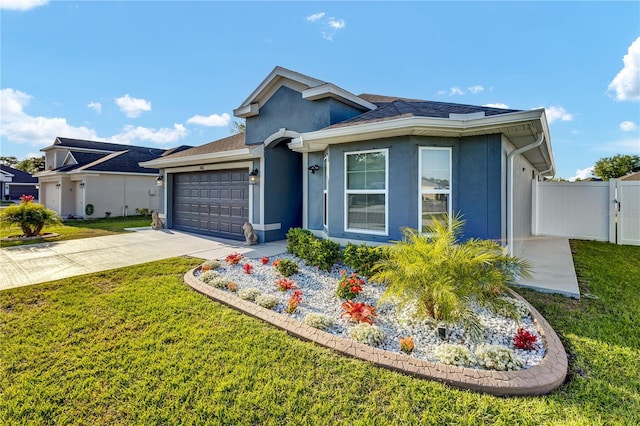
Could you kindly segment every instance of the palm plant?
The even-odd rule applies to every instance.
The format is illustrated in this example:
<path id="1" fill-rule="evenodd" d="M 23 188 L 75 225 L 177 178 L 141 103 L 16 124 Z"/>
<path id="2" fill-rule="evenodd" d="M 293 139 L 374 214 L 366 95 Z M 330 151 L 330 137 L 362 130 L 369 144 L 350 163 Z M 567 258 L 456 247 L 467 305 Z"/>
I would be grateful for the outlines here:
<path id="1" fill-rule="evenodd" d="M 24 237 L 30 237 L 39 235 L 45 225 L 60 224 L 61 220 L 57 213 L 49 209 L 42 205 L 33 202 L 33 197 L 22 195 L 20 204 L 8 207 L 0 212 L 0 219 L 11 224 L 18 224 L 21 228 Z"/>
<path id="2" fill-rule="evenodd" d="M 518 278 L 529 274 L 530 266 L 525 260 L 508 256 L 498 244 L 492 241 L 473 239 L 458 244 L 458 237 L 465 222 L 457 215 L 450 223 L 434 220 L 424 235 L 410 228 L 403 229 L 404 239 L 390 247 L 388 257 L 379 262 L 371 279 L 389 285 L 381 300 L 396 300 L 400 307 L 410 303 L 416 305 L 416 316 L 430 318 L 446 324 L 462 323 L 472 338 L 478 339 L 483 333 L 477 317 L 471 308 L 475 302 L 492 310 L 513 311 L 513 307 L 503 297 L 507 290 L 507 285 L 516 282 Z"/>

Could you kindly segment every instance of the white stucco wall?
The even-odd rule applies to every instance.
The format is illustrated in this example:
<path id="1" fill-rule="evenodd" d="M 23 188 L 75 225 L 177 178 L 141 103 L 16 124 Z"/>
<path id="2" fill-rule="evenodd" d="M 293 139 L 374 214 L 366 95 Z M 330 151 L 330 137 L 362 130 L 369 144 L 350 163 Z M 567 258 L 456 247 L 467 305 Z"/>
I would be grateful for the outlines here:
<path id="1" fill-rule="evenodd" d="M 513 163 L 513 236 L 514 248 L 513 253 L 518 256 L 524 243 L 532 234 L 532 189 L 531 182 L 534 177 L 535 169 L 527 159 L 522 154 L 515 156 Z M 503 147 L 505 154 L 505 162 L 507 154 L 514 150 L 515 146 L 503 135 Z M 507 227 L 508 229 L 508 198 L 509 194 L 506 194 L 507 200 L 506 207 Z M 509 178 L 506 175 L 506 166 L 505 169 L 505 178 Z"/>
<path id="2" fill-rule="evenodd" d="M 111 212 L 111 217 L 136 214 L 136 208 L 146 208 L 150 210 L 158 210 L 158 193 L 155 180 L 156 176 L 108 175 L 103 174 L 95 176 L 87 176 L 83 179 L 85 183 L 84 194 L 85 205 L 80 208 L 84 216 L 84 206 L 91 203 L 94 207 L 94 214 L 86 217 L 95 218 L 104 217 L 106 212 Z"/>

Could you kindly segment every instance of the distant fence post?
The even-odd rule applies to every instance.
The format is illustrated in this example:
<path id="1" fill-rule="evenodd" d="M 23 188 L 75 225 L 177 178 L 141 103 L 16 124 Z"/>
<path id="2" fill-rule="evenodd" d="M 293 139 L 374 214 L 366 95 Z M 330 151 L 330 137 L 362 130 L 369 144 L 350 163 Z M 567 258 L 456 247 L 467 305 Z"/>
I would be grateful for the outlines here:
<path id="1" fill-rule="evenodd" d="M 618 201 L 618 197 L 616 185 L 617 181 L 616 179 L 610 179 L 609 182 L 609 208 L 608 212 L 609 222 L 609 242 L 615 244 L 616 244 L 617 240 L 617 219 Z"/>

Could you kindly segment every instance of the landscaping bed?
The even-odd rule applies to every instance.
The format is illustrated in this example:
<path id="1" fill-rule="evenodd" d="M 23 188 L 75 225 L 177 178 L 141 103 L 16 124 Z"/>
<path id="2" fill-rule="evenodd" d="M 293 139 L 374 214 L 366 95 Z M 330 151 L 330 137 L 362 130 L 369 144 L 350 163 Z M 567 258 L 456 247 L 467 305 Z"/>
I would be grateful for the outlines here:
<path id="1" fill-rule="evenodd" d="M 245 296 L 248 289 L 254 289 L 256 293 L 274 299 L 273 311 L 310 325 L 309 317 L 321 315 L 328 319 L 326 332 L 342 338 L 358 340 L 357 333 L 358 322 L 345 317 L 343 305 L 346 301 L 336 296 L 336 289 L 341 278 L 361 280 L 362 290 L 353 301 L 375 307 L 375 316 L 371 316 L 370 321 L 381 333 L 375 334 L 367 341 L 366 336 L 359 341 L 389 352 L 404 353 L 421 360 L 478 369 L 515 370 L 526 369 L 539 364 L 545 356 L 544 340 L 540 334 L 529 312 L 528 305 L 514 298 L 509 299 L 519 310 L 518 318 L 512 319 L 505 315 L 495 314 L 485 308 L 476 305 L 474 311 L 480 320 L 485 332 L 484 339 L 475 342 L 462 325 L 450 325 L 438 331 L 438 323 L 430 319 L 416 319 L 411 307 L 399 309 L 396 303 L 378 303 L 385 290 L 385 285 L 370 282 L 354 274 L 351 269 L 341 264 L 334 265 L 329 271 L 323 271 L 290 254 L 262 260 L 242 259 L 236 264 L 229 264 L 223 261 L 209 276 L 218 276 L 223 278 L 211 280 L 209 284 L 229 292 L 227 284 L 231 282 L 236 297 Z M 283 292 L 278 287 L 278 282 L 284 278 L 273 265 L 273 261 L 282 261 L 286 259 L 295 262 L 300 270 L 289 277 L 294 287 Z M 510 364 L 487 362 L 483 359 L 483 352 L 497 347 L 504 348 L 504 352 L 511 353 L 515 356 Z M 519 331 L 532 336 L 531 348 L 527 350 L 515 347 L 513 342 Z M 290 300 L 297 289 L 300 293 L 301 299 L 294 312 L 286 312 Z M 409 338 L 413 341 L 413 350 L 402 349 L 401 340 Z M 194 276 L 201 277 L 202 269 L 196 269 Z M 361 333 L 367 334 L 367 326 L 361 326 Z"/>

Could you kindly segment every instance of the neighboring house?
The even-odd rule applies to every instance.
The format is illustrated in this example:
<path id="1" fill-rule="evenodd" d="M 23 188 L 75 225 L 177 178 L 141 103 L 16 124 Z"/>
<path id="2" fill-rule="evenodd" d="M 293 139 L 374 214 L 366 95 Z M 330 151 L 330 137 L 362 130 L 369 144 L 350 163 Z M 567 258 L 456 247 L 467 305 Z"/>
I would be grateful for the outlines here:
<path id="1" fill-rule="evenodd" d="M 30 195 L 37 199 L 38 199 L 38 179 L 32 176 L 30 173 L 19 170 L 3 164 L 0 164 L 0 192 L 2 199 L 18 200 L 23 195 Z"/>
<path id="2" fill-rule="evenodd" d="M 531 235 L 531 181 L 555 173 L 548 127 L 544 109 L 524 111 L 418 100 L 365 94 L 357 96 L 337 86 L 277 66 L 234 112 L 234 116 L 246 119 L 246 132 L 204 145 L 143 163 L 145 167 L 160 168 L 165 182 L 161 205 L 168 227 L 215 236 L 242 239 L 242 223 L 252 222 L 261 242 L 283 239 L 290 227 L 302 227 L 340 242 L 354 241 L 378 243 L 401 239 L 403 227 L 423 229 L 435 218 L 460 212 L 466 221 L 464 236 L 497 240 L 509 246 L 511 253 L 517 253 L 523 241 Z M 257 175 L 255 185 L 250 184 L 251 174 Z"/>
<path id="3" fill-rule="evenodd" d="M 618 180 L 627 181 L 640 181 L 640 172 L 633 172 L 618 178 Z"/>
<path id="4" fill-rule="evenodd" d="M 37 174 L 40 185 L 40 202 L 64 217 L 75 217 L 94 218 L 105 217 L 108 213 L 113 216 L 135 215 L 137 209 L 157 210 L 159 201 L 157 181 L 159 171 L 141 167 L 139 163 L 191 147 L 181 147 L 169 150 L 58 137 L 51 146 L 41 149 L 45 154 L 45 171 Z"/>

